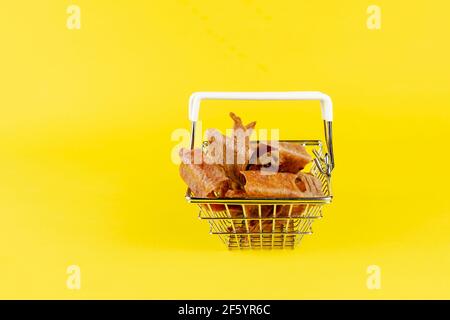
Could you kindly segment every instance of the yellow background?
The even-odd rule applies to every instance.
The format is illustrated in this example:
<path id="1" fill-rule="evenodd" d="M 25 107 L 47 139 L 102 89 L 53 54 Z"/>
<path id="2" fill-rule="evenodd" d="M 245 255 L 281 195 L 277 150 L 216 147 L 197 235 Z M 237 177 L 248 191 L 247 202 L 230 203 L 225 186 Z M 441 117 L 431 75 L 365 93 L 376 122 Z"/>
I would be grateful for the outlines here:
<path id="1" fill-rule="evenodd" d="M 450 298 L 450 243 L 448 141 L 450 133 L 450 84 L 448 1 L 258 1 L 254 0 L 204 1 L 195 0 L 133 1 L 80 0 L 68 1 L 2 1 L 0 5 L 0 170 L 0 298 L 289 298 Z M 171 158 L 173 129 L 188 128 L 187 105 L 190 92 L 207 90 L 244 91 L 320 90 L 329 94 L 334 101 L 336 166 L 333 176 L 334 202 L 325 208 L 324 217 L 313 226 L 314 234 L 305 238 L 297 250 L 228 252 L 219 240 L 208 234 L 208 225 L 197 219 L 197 208 L 184 202 L 185 187 Z M 282 138 L 322 138 L 320 112 L 317 103 L 216 102 L 202 104 L 203 127 L 229 128 L 228 111 L 233 110 L 248 121 L 257 119 L 259 128 L 280 128 Z M 366 26 L 368 5 L 378 4 L 382 11 L 382 30 L 369 30 Z M 81 291 L 66 288 L 66 267 L 73 264 L 81 267 Z M 81 30 L 68 30 L 66 8 L 74 2 L 81 8 Z M 367 266 L 378 265 L 381 269 L 381 290 L 367 290 Z"/>

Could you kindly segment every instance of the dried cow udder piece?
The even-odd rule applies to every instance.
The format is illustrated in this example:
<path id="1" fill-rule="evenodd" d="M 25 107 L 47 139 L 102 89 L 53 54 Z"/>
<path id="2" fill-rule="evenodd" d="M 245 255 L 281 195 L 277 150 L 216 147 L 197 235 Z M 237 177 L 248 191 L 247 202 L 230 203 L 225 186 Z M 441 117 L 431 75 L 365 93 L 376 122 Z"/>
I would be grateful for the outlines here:
<path id="1" fill-rule="evenodd" d="M 275 220 L 275 228 L 273 231 L 273 221 L 269 220 L 262 220 L 260 225 L 259 220 L 251 220 L 248 224 L 248 233 L 247 231 L 247 227 L 241 225 L 236 227 L 235 226 L 236 233 L 242 233 L 246 234 L 257 233 L 271 233 L 272 231 L 281 232 L 286 228 L 287 222 L 282 220 Z M 232 227 L 227 230 L 231 232 L 233 231 Z M 289 230 L 292 230 L 293 228 L 291 223 Z M 242 241 L 247 241 L 247 239 L 243 237 Z"/>
<path id="2" fill-rule="evenodd" d="M 286 221 L 280 220 L 270 221 L 272 220 L 266 221 L 262 221 L 261 226 L 260 225 L 258 220 L 254 220 L 251 222 L 254 222 L 249 229 L 249 232 L 252 233 L 262 232 L 263 233 L 270 233 L 273 231 L 281 232 L 285 227 L 286 225 Z M 275 225 L 272 223 L 275 222 Z"/>
<path id="3" fill-rule="evenodd" d="M 230 113 L 230 117 L 233 119 L 234 123 L 232 136 L 230 137 L 223 135 L 216 129 L 211 129 L 207 130 L 206 134 L 208 142 L 208 150 L 207 152 L 208 162 L 217 164 L 222 166 L 226 174 L 231 180 L 231 189 L 242 189 L 243 184 L 240 171 L 245 170 L 250 158 L 250 136 L 257 122 L 252 122 L 246 125 L 244 125 L 240 117 L 236 116 L 234 113 Z"/>
<path id="4" fill-rule="evenodd" d="M 255 233 L 262 232 L 262 233 L 275 231 L 280 232 L 284 230 L 289 231 L 293 231 L 293 226 L 292 222 L 288 224 L 288 219 L 272 220 L 261 220 L 261 222 L 256 219 L 254 220 L 250 220 L 249 225 L 249 233 Z M 261 217 L 264 218 L 296 218 L 300 217 L 305 210 L 307 206 L 302 204 L 300 205 L 292 205 L 292 210 L 290 205 L 281 205 L 276 207 L 276 215 L 273 214 L 273 205 L 263 205 Z M 289 228 L 286 230 L 287 226 Z"/>
<path id="5" fill-rule="evenodd" d="M 238 204 L 236 205 L 232 204 L 228 204 L 228 211 L 230 215 L 232 218 L 243 217 L 243 210 L 242 206 Z M 244 190 L 237 190 L 229 189 L 225 194 L 225 198 L 244 198 L 246 195 Z"/>
<path id="6" fill-rule="evenodd" d="M 250 144 L 250 137 L 257 123 L 254 121 L 246 125 L 244 125 L 240 117 L 231 112 L 230 115 L 234 122 L 233 131 L 234 146 L 237 160 L 241 159 L 245 160 L 243 161 L 236 162 L 239 171 L 244 170 L 249 160 L 250 154 L 249 156 Z"/>
<path id="7" fill-rule="evenodd" d="M 277 207 L 277 217 L 300 217 L 306 209 L 306 205 L 302 204 L 293 204 L 291 210 L 291 205 L 282 205 Z"/>
<path id="8" fill-rule="evenodd" d="M 303 193 L 299 189 L 296 184 L 297 175 L 290 173 L 281 173 L 265 174 L 260 171 L 243 171 L 242 174 L 244 175 L 246 182 L 244 187 L 246 192 L 249 197 L 272 198 L 295 198 L 302 197 Z"/>
<path id="9" fill-rule="evenodd" d="M 180 157 L 182 160 L 179 171 L 182 178 L 189 187 L 196 197 L 223 197 L 229 186 L 229 180 L 221 166 L 214 164 L 209 164 L 205 163 L 203 158 L 199 157 L 202 155 L 200 149 L 194 149 L 192 150 L 180 149 Z"/>
<path id="10" fill-rule="evenodd" d="M 308 163 L 312 161 L 312 157 L 308 153 L 305 148 L 305 147 L 297 143 L 279 142 L 278 145 L 279 169 L 280 172 L 287 172 L 296 173 L 304 168 Z"/>
<path id="11" fill-rule="evenodd" d="M 303 169 L 306 165 L 312 161 L 312 158 L 303 146 L 298 143 L 292 142 L 279 142 L 275 143 L 259 142 L 257 149 L 252 155 L 250 163 L 249 170 L 257 170 L 267 166 L 276 169 L 274 171 L 296 173 Z"/>
<path id="12" fill-rule="evenodd" d="M 287 222 L 294 218 L 299 218 L 305 210 L 306 205 L 301 204 L 297 205 L 292 205 L 292 210 L 290 205 L 280 205 L 276 207 L 276 215 L 273 214 L 274 206 L 272 205 L 261 205 L 261 212 L 259 213 L 258 205 L 245 205 L 246 212 L 251 212 L 251 214 L 247 214 L 247 218 L 251 218 L 245 225 L 244 220 L 234 220 L 234 231 L 232 226 L 230 226 L 226 229 L 230 232 L 242 233 L 246 234 L 250 233 L 270 233 L 273 231 L 279 232 L 286 231 L 291 231 L 294 229 L 293 222 Z M 242 212 L 242 207 L 239 205 L 229 205 L 229 209 L 231 206 L 238 208 L 237 209 L 240 214 L 234 215 L 230 208 L 231 215 L 234 218 L 239 218 L 243 217 Z M 271 220 L 276 217 L 279 218 L 285 218 L 287 219 Z M 246 241 L 248 239 L 244 238 L 240 240 Z"/>
<path id="13" fill-rule="evenodd" d="M 290 198 L 313 197 L 320 197 L 324 195 L 321 189 L 322 187 L 320 180 L 311 174 L 307 173 L 291 174 L 293 173 L 278 173 L 266 174 L 260 171 L 243 171 L 242 173 L 246 181 L 244 188 L 248 197 L 269 198 Z"/>
<path id="14" fill-rule="evenodd" d="M 324 196 L 324 194 L 322 190 L 322 184 L 320 180 L 316 177 L 310 173 L 306 173 L 300 172 L 297 175 L 297 177 L 296 184 L 300 191 L 303 192 L 305 197 L 319 197 Z"/>
<path id="15" fill-rule="evenodd" d="M 246 194 L 245 190 L 238 190 L 230 189 L 225 193 L 225 197 L 228 198 L 245 198 L 246 196 Z"/>
<path id="16" fill-rule="evenodd" d="M 233 218 L 238 217 L 242 217 L 246 216 L 250 218 L 259 216 L 259 212 L 258 205 L 254 205 L 246 204 L 248 205 L 232 204 L 228 204 L 228 209 L 230 213 L 230 214 Z M 229 189 L 225 194 L 225 198 L 246 198 L 248 197 L 245 191 L 246 190 L 237 190 Z"/>
<path id="17" fill-rule="evenodd" d="M 216 164 L 222 167 L 227 177 L 229 177 L 232 183 L 239 184 L 239 179 L 235 172 L 236 170 L 233 159 L 227 159 L 227 146 L 233 146 L 234 144 L 232 138 L 224 135 L 216 129 L 209 129 L 206 131 L 206 135 L 208 142 L 208 146 L 206 152 L 206 156 L 207 162 Z"/>
<path id="18" fill-rule="evenodd" d="M 250 226 L 249 231 L 254 233 L 255 232 L 271 232 L 273 227 L 273 223 L 275 222 L 275 230 L 279 230 L 285 226 L 286 221 L 282 220 L 261 220 L 261 224 L 259 220 L 251 220 L 250 222 Z M 274 212 L 274 206 L 272 205 L 263 205 L 261 209 L 261 217 L 264 218 L 270 218 L 274 217 L 273 210 Z M 279 206 L 278 208 L 277 206 L 277 212 L 276 216 L 278 217 Z"/>
<path id="19" fill-rule="evenodd" d="M 273 205 L 260 205 L 261 209 L 260 210 L 258 205 L 245 204 L 247 205 L 228 205 L 232 218 L 244 218 L 244 207 L 245 209 L 245 218 L 256 219 L 254 220 L 248 220 L 248 228 L 249 232 L 257 232 L 255 225 L 259 222 L 258 218 L 267 218 L 272 216 L 273 210 Z M 246 233 L 247 227 L 244 220 L 235 220 L 235 229 L 237 233 Z M 228 227 L 228 231 L 232 232 L 234 227 Z M 265 220 L 262 224 L 270 223 L 270 221 Z M 234 208 L 234 213 L 231 208 Z"/>
<path id="20" fill-rule="evenodd" d="M 236 232 L 245 233 L 270 233 L 273 231 L 278 232 L 288 231 L 293 231 L 294 227 L 293 223 L 290 218 L 299 218 L 306 209 L 306 205 L 300 204 L 302 205 L 292 205 L 292 210 L 290 205 L 283 205 L 277 206 L 276 213 L 275 217 L 273 214 L 273 205 L 262 205 L 261 218 L 287 218 L 285 219 L 274 220 L 268 219 L 270 220 L 261 219 L 249 220 L 248 225 L 248 232 L 247 232 L 247 228 L 243 226 L 239 226 L 239 228 L 235 228 Z M 247 239 L 243 237 L 243 241 L 247 241 Z M 230 233 L 233 228 L 229 228 Z"/>

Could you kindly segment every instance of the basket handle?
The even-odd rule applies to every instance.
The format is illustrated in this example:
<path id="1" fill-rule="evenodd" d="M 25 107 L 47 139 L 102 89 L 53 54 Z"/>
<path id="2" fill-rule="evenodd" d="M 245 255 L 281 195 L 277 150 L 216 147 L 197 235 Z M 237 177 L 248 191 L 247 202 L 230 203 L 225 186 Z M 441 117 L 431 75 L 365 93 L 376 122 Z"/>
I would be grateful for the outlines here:
<path id="1" fill-rule="evenodd" d="M 190 96 L 189 107 L 189 118 L 192 123 L 191 142 L 191 148 L 194 148 L 196 123 L 199 118 L 199 114 L 200 104 L 202 100 L 317 100 L 321 102 L 322 118 L 324 121 L 324 129 L 328 152 L 322 160 L 325 164 L 325 168 L 318 166 L 321 171 L 329 175 L 334 167 L 334 159 L 332 139 L 332 121 L 333 117 L 332 102 L 330 97 L 322 92 L 314 91 L 291 91 L 287 92 L 195 92 Z"/>
<path id="2" fill-rule="evenodd" d="M 316 91 L 292 91 L 288 92 L 196 92 L 191 95 L 189 105 L 189 119 L 192 121 L 198 121 L 201 100 L 319 100 L 321 103 L 323 120 L 332 121 L 333 116 L 332 107 L 332 102 L 329 96 L 323 93 Z"/>

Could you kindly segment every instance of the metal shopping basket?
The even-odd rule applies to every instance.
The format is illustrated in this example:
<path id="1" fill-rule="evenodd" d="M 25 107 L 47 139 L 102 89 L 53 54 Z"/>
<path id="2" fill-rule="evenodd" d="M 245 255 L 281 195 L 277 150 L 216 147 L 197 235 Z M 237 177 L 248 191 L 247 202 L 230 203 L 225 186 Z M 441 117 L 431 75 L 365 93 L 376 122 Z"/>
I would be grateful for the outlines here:
<path id="1" fill-rule="evenodd" d="M 331 183 L 331 173 L 334 167 L 334 161 L 332 139 L 332 102 L 329 96 L 320 92 L 199 92 L 191 94 L 189 106 L 189 117 L 192 123 L 191 132 L 191 149 L 194 148 L 196 128 L 199 112 L 200 102 L 207 99 L 224 100 L 319 100 L 321 104 L 326 144 L 325 145 L 319 140 L 282 140 L 303 145 L 313 157 L 313 161 L 304 171 L 309 171 L 322 182 L 323 197 L 270 199 L 266 198 L 203 198 L 195 197 L 188 188 L 186 195 L 187 202 L 198 204 L 200 209 L 199 218 L 208 221 L 210 226 L 210 233 L 216 235 L 231 249 L 282 248 L 293 248 L 299 244 L 304 235 L 312 233 L 311 224 L 317 219 L 321 218 L 323 205 L 331 202 L 332 198 Z M 202 147 L 207 148 L 207 142 Z"/>

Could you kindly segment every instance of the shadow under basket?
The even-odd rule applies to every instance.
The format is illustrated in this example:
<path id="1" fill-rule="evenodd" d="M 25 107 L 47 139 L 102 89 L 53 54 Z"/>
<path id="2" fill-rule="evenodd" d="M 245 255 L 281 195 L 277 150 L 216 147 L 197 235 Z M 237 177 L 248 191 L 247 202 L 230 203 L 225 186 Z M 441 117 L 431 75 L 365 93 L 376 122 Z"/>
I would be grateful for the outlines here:
<path id="1" fill-rule="evenodd" d="M 302 172 L 310 172 L 320 180 L 322 184 L 323 197 L 305 198 L 285 198 L 281 199 L 271 198 L 196 198 L 188 188 L 186 195 L 187 202 L 198 204 L 200 209 L 199 218 L 209 222 L 210 233 L 218 236 L 229 249 L 293 248 L 299 244 L 304 235 L 312 233 L 312 223 L 317 219 L 322 218 L 322 211 L 324 204 L 330 203 L 332 199 L 331 186 L 331 178 L 324 169 L 327 164 L 322 152 L 322 143 L 318 140 L 287 140 L 283 141 L 302 144 L 313 156 L 313 161 Z"/>

